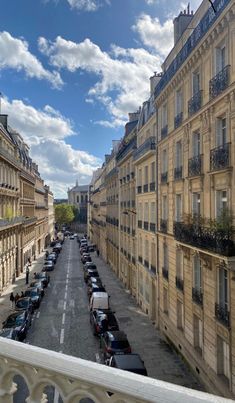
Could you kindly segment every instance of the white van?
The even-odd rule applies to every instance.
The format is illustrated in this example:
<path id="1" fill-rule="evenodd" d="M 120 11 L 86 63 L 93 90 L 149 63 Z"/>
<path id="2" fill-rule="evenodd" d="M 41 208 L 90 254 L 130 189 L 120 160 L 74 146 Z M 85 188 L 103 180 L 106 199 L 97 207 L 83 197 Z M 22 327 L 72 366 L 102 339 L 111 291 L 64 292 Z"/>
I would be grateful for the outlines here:
<path id="1" fill-rule="evenodd" d="M 104 292 L 93 292 L 90 299 L 90 310 L 107 309 L 109 309 L 109 297 L 108 293 Z"/>

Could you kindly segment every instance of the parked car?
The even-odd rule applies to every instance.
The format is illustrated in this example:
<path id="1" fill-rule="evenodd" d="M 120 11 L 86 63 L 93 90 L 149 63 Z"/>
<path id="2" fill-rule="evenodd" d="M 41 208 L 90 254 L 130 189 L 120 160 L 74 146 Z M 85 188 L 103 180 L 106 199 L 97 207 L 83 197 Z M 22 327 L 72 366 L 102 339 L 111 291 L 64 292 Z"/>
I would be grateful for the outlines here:
<path id="1" fill-rule="evenodd" d="M 54 263 L 55 264 L 57 260 L 58 256 L 58 254 L 54 252 L 51 253 L 47 256 L 45 260 L 48 261 L 53 261 Z"/>
<path id="2" fill-rule="evenodd" d="M 25 292 L 25 297 L 27 297 L 31 298 L 33 305 L 35 309 L 39 308 L 41 301 L 41 296 L 39 291 L 38 288 L 34 287 L 29 287 Z"/>
<path id="3" fill-rule="evenodd" d="M 45 262 L 44 263 L 42 271 L 53 271 L 55 266 L 54 267 L 54 262 L 51 260 L 49 260 Z"/>
<path id="4" fill-rule="evenodd" d="M 22 298 L 18 299 L 15 305 L 15 309 L 18 311 L 19 310 L 28 310 L 32 314 L 34 310 L 33 304 L 31 298 L 27 297 Z"/>
<path id="5" fill-rule="evenodd" d="M 92 262 L 92 258 L 91 257 L 88 253 L 84 253 L 81 258 L 82 263 L 85 264 L 87 262 Z"/>
<path id="6" fill-rule="evenodd" d="M 95 284 L 96 285 L 99 287 L 102 287 L 103 285 L 101 279 L 98 277 L 89 277 L 87 283 L 88 288 L 92 286 L 91 285 Z"/>
<path id="7" fill-rule="evenodd" d="M 75 239 L 74 235 L 70 235 L 70 238 L 68 239 L 73 240 Z"/>
<path id="8" fill-rule="evenodd" d="M 16 329 L 12 328 L 5 328 L 0 330 L 0 337 L 3 337 L 9 339 L 18 341 L 19 340 L 18 335 L 18 333 Z"/>
<path id="9" fill-rule="evenodd" d="M 108 331 L 103 334 L 101 334 L 101 347 L 103 351 L 104 360 L 109 359 L 112 355 L 117 354 L 130 354 L 131 352 L 131 348 L 128 340 L 126 334 L 122 331 Z"/>
<path id="10" fill-rule="evenodd" d="M 91 283 L 92 284 L 88 285 L 87 289 L 87 293 L 90 300 L 91 295 L 95 292 L 106 292 L 106 291 L 105 287 L 101 284 Z"/>
<path id="11" fill-rule="evenodd" d="M 93 328 L 93 334 L 95 335 L 99 335 L 103 333 L 107 330 L 110 331 L 119 330 L 119 327 L 115 316 L 113 312 L 109 310 L 93 310 L 95 311 L 90 311 L 90 322 Z M 103 328 L 103 319 L 107 319 L 107 329 Z"/>
<path id="12" fill-rule="evenodd" d="M 109 296 L 107 292 L 94 292 L 91 296 L 89 303 L 90 310 L 106 310 L 110 308 L 109 305 Z"/>
<path id="13" fill-rule="evenodd" d="M 88 252 L 88 250 L 87 246 L 84 246 L 80 247 L 80 254 L 82 255 L 84 253 Z"/>
<path id="14" fill-rule="evenodd" d="M 40 280 L 42 283 L 44 288 L 46 288 L 48 285 L 50 281 L 50 276 L 45 272 L 35 272 L 34 275 L 34 279 L 36 280 Z"/>
<path id="15" fill-rule="evenodd" d="M 87 284 L 87 282 L 89 277 L 99 277 L 99 274 L 97 270 L 95 269 L 87 269 L 86 271 L 85 269 L 84 275 L 84 279 Z"/>
<path id="16" fill-rule="evenodd" d="M 35 287 L 39 290 L 41 297 L 43 297 L 45 293 L 44 290 L 44 286 L 43 281 L 42 281 L 39 279 L 36 280 L 30 283 L 30 287 Z"/>
<path id="17" fill-rule="evenodd" d="M 111 367 L 117 368 L 145 376 L 148 376 L 144 363 L 141 358 L 138 354 L 115 354 L 108 360 L 107 364 Z"/>
<path id="18" fill-rule="evenodd" d="M 54 247 L 56 244 L 57 242 L 58 241 L 55 240 L 51 241 L 50 246 L 50 247 Z"/>
<path id="19" fill-rule="evenodd" d="M 83 267 L 84 271 L 86 271 L 88 269 L 92 269 L 97 270 L 97 266 L 92 262 L 85 262 L 84 266 Z"/>
<path id="20" fill-rule="evenodd" d="M 31 313 L 28 311 L 17 311 L 15 312 L 14 312 L 10 315 L 7 318 L 3 323 L 3 329 L 6 328 L 13 328 L 16 330 L 18 339 L 22 342 L 24 340 L 27 334 L 27 332 L 31 324 Z"/>
<path id="21" fill-rule="evenodd" d="M 88 246 L 87 249 L 88 247 L 88 252 L 94 252 L 95 250 L 95 246 L 91 244 L 92 245 L 88 245 Z"/>

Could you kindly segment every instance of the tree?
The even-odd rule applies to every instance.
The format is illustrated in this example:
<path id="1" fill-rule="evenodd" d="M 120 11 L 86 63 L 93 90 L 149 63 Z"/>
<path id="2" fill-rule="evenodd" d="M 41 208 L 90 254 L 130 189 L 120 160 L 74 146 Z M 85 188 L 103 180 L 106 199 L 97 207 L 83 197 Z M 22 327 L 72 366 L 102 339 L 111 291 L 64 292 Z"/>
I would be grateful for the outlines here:
<path id="1" fill-rule="evenodd" d="M 70 205 L 63 203 L 62 204 L 56 205 L 55 208 L 55 219 L 56 223 L 60 224 L 70 224 L 74 219 L 73 207 Z"/>

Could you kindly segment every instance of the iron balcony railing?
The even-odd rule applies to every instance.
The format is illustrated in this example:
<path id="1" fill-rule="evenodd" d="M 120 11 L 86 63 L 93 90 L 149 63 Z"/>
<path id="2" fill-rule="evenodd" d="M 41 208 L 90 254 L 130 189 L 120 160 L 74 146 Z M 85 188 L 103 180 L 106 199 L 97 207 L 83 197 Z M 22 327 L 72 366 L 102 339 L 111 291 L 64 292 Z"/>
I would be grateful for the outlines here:
<path id="1" fill-rule="evenodd" d="M 142 228 L 142 220 L 138 220 L 138 228 Z"/>
<path id="2" fill-rule="evenodd" d="M 156 266 L 152 264 L 151 263 L 150 270 L 153 274 L 156 274 Z"/>
<path id="3" fill-rule="evenodd" d="M 145 184 L 143 187 L 143 192 L 146 193 L 148 192 L 148 184 Z"/>
<path id="4" fill-rule="evenodd" d="M 131 174 L 131 178 L 132 180 L 135 176 L 135 174 L 132 170 Z"/>
<path id="5" fill-rule="evenodd" d="M 132 230 L 132 236 L 135 236 L 135 230 Z"/>
<path id="6" fill-rule="evenodd" d="M 235 256 L 235 246 L 234 242 L 232 238 L 232 234 L 227 232 L 226 230 L 203 226 L 196 223 L 192 223 L 188 224 L 183 222 L 174 222 L 174 235 L 176 240 L 180 242 L 188 244 L 198 248 L 205 249 L 219 254 L 225 256 Z"/>
<path id="7" fill-rule="evenodd" d="M 228 87 L 230 80 L 230 65 L 227 65 L 215 76 L 210 80 L 209 85 L 209 89 L 210 99 L 212 99 L 219 95 L 221 93 Z"/>
<path id="8" fill-rule="evenodd" d="M 146 221 L 144 221 L 144 229 L 148 231 L 149 227 L 149 223 Z"/>
<path id="9" fill-rule="evenodd" d="M 168 221 L 167 219 L 161 219 L 160 224 L 160 228 L 161 232 L 167 233 Z"/>
<path id="10" fill-rule="evenodd" d="M 137 186 L 137 192 L 138 194 L 142 193 L 142 186 Z"/>
<path id="11" fill-rule="evenodd" d="M 224 325 L 229 328 L 230 328 L 230 313 L 227 309 L 227 308 L 217 303 L 215 303 L 215 315 L 218 320 L 219 321 Z"/>
<path id="12" fill-rule="evenodd" d="M 136 262 L 135 258 L 136 257 L 132 256 L 132 263 L 135 264 Z"/>
<path id="13" fill-rule="evenodd" d="M 181 49 L 174 58 L 168 67 L 163 74 L 159 82 L 156 86 L 154 92 L 154 96 L 158 97 L 163 89 L 168 85 L 171 80 L 181 67 L 186 60 L 195 49 L 205 34 L 207 34 L 210 28 L 219 17 L 220 15 L 227 6 L 231 0 L 214 0 L 213 3 L 214 10 L 210 6 L 199 22 L 193 30 L 191 35 L 190 35 Z M 213 11 L 216 10 L 216 12 Z"/>
<path id="14" fill-rule="evenodd" d="M 168 181 L 168 172 L 167 171 L 163 173 L 161 173 L 161 183 L 167 183 Z"/>
<path id="15" fill-rule="evenodd" d="M 150 230 L 151 232 L 155 232 L 156 226 L 156 224 L 154 223 L 150 223 Z"/>
<path id="16" fill-rule="evenodd" d="M 200 290 L 196 288 L 192 288 L 192 298 L 194 302 L 201 306 L 203 306 L 203 295 L 201 291 L 202 290 Z"/>
<path id="17" fill-rule="evenodd" d="M 0 219 L 0 227 L 9 227 L 14 226 L 14 225 L 23 223 L 24 219 L 24 217 L 20 216 L 19 217 L 15 217 L 10 219 Z"/>
<path id="18" fill-rule="evenodd" d="M 197 155 L 188 160 L 188 176 L 190 177 L 197 176 L 201 175 L 202 171 L 202 155 Z"/>
<path id="19" fill-rule="evenodd" d="M 161 139 L 163 139 L 167 136 L 168 132 L 168 125 L 165 125 L 165 126 L 161 128 Z"/>
<path id="20" fill-rule="evenodd" d="M 149 261 L 148 260 L 144 260 L 144 266 L 147 268 L 149 268 Z"/>
<path id="21" fill-rule="evenodd" d="M 201 108 L 202 104 L 202 89 L 195 94 L 193 96 L 188 102 L 188 112 L 189 116 L 191 116 L 195 113 Z"/>
<path id="22" fill-rule="evenodd" d="M 162 273 L 163 277 L 167 280 L 169 279 L 169 272 L 167 268 L 163 267 L 162 268 Z"/>
<path id="23" fill-rule="evenodd" d="M 182 179 L 182 170 L 183 172 L 182 166 L 181 166 L 174 168 L 174 179 L 177 180 Z"/>
<path id="24" fill-rule="evenodd" d="M 177 289 L 181 290 L 183 293 L 184 287 L 184 283 L 183 279 L 177 276 L 175 277 L 175 281 Z"/>
<path id="25" fill-rule="evenodd" d="M 152 137 L 147 138 L 144 143 L 137 148 L 134 152 L 133 155 L 133 159 L 136 160 L 143 156 L 144 155 L 148 152 L 152 150 L 156 150 L 156 139 L 154 136 L 150 136 Z"/>
<path id="26" fill-rule="evenodd" d="M 155 191 L 155 182 L 151 182 L 150 185 L 150 192 Z"/>
<path id="27" fill-rule="evenodd" d="M 181 125 L 183 121 L 183 112 L 181 112 L 175 116 L 174 121 L 174 128 L 176 129 L 181 126 Z"/>
<path id="28" fill-rule="evenodd" d="M 136 137 L 133 137 L 128 144 L 122 143 L 119 150 L 118 151 L 116 156 L 116 160 L 118 161 L 123 158 L 131 151 L 136 148 L 136 142 L 137 144 Z"/>
<path id="29" fill-rule="evenodd" d="M 138 256 L 138 260 L 142 265 L 143 260 L 142 256 Z"/>
<path id="30" fill-rule="evenodd" d="M 230 143 L 227 143 L 225 144 L 215 148 L 210 151 L 210 170 L 213 171 L 224 169 L 230 166 Z"/>

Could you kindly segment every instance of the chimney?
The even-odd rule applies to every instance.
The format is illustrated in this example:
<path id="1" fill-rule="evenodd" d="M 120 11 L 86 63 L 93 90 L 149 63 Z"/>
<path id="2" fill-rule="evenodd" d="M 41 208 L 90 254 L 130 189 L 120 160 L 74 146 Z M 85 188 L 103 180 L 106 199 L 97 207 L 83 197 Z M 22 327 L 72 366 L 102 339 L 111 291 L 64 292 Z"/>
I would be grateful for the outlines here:
<path id="1" fill-rule="evenodd" d="M 129 121 L 130 122 L 138 120 L 139 116 L 139 111 L 131 113 L 128 113 Z"/>
<path id="2" fill-rule="evenodd" d="M 0 114 L 0 122 L 7 131 L 8 128 L 8 115 L 4 114 Z"/>
<path id="3" fill-rule="evenodd" d="M 154 74 L 154 75 L 150 77 L 150 94 L 151 96 L 154 92 L 156 86 L 160 80 L 162 75 L 162 73 L 158 73 L 158 75 L 155 71 Z"/>
<path id="4" fill-rule="evenodd" d="M 183 33 L 184 32 L 191 21 L 193 17 L 193 11 L 190 11 L 190 3 L 188 3 L 187 10 L 184 10 L 184 12 L 181 11 L 179 15 L 174 20 L 174 45 L 176 45 L 176 44 L 181 37 Z"/>

